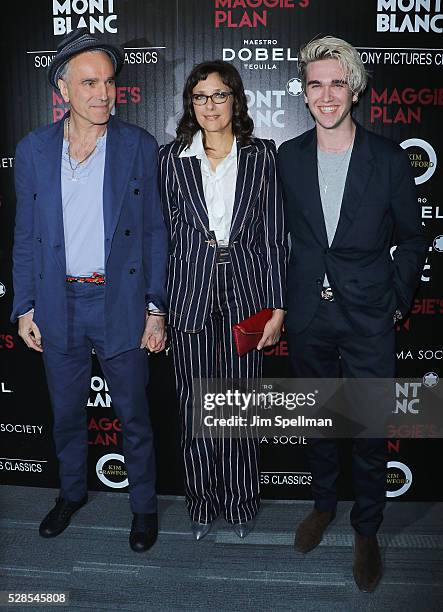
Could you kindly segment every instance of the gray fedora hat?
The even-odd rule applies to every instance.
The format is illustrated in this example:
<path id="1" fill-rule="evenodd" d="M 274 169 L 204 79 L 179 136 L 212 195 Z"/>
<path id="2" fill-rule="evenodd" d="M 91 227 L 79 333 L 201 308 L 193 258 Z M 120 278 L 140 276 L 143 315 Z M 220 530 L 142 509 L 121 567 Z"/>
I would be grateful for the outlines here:
<path id="1" fill-rule="evenodd" d="M 71 32 L 60 41 L 55 55 L 48 69 L 48 78 L 50 83 L 54 88 L 59 89 L 57 84 L 61 73 L 65 65 L 70 59 L 79 54 L 88 51 L 96 49 L 107 53 L 113 63 L 116 76 L 120 71 L 124 62 L 124 55 L 122 50 L 117 46 L 105 42 L 101 39 L 91 34 L 84 28 L 79 28 Z"/>

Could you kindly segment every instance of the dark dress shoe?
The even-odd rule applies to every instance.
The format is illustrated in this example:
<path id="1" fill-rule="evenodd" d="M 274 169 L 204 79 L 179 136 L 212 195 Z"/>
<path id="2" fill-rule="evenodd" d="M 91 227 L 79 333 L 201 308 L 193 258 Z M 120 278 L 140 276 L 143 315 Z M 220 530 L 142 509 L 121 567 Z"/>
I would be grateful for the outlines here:
<path id="1" fill-rule="evenodd" d="M 129 540 L 131 549 L 136 552 L 143 552 L 151 548 L 157 539 L 158 533 L 158 518 L 157 513 L 150 513 L 146 514 L 140 513 L 134 513 Z"/>
<path id="2" fill-rule="evenodd" d="M 370 592 L 374 591 L 382 575 L 382 564 L 378 542 L 376 536 L 362 536 L 356 532 L 355 537 L 355 554 L 353 572 L 355 581 L 360 591 L 366 592 Z"/>
<path id="3" fill-rule="evenodd" d="M 239 523 L 233 524 L 233 528 L 236 534 L 242 539 L 246 537 L 253 529 L 255 526 L 256 521 L 255 517 L 250 520 L 244 523 Z"/>
<path id="4" fill-rule="evenodd" d="M 295 547 L 299 552 L 306 553 L 314 549 L 321 542 L 324 533 L 327 527 L 335 517 L 335 512 L 331 511 L 318 511 L 315 507 L 312 511 L 300 524 L 296 532 L 295 541 Z"/>
<path id="5" fill-rule="evenodd" d="M 52 510 L 47 514 L 41 523 L 39 529 L 39 533 L 41 537 L 48 538 L 54 537 L 63 532 L 70 523 L 70 520 L 73 514 L 79 509 L 87 503 L 87 495 L 80 502 L 69 502 L 60 497 L 56 499 L 56 504 Z"/>
<path id="6" fill-rule="evenodd" d="M 199 541 L 200 540 L 204 538 L 210 531 L 212 526 L 212 522 L 207 523 L 205 524 L 193 521 L 191 521 L 191 530 L 195 540 Z"/>

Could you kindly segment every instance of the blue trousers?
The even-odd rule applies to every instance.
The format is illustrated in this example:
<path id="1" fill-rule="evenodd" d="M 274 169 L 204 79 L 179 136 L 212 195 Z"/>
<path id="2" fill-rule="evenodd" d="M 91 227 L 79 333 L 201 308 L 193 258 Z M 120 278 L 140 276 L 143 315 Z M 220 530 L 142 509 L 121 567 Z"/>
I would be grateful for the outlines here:
<path id="1" fill-rule="evenodd" d="M 155 460 L 152 430 L 149 415 L 146 393 L 146 386 L 148 382 L 148 365 L 145 351 L 137 348 L 108 359 L 104 358 L 104 342 L 106 331 L 104 323 L 104 286 L 85 283 L 67 283 L 68 325 L 68 354 L 62 353 L 43 339 L 43 356 L 54 419 L 53 433 L 59 465 L 61 496 L 68 501 L 79 501 L 87 494 L 87 453 L 88 447 L 86 406 L 90 390 L 91 370 L 91 349 L 94 348 L 110 391 L 114 409 L 122 424 L 124 457 L 128 473 L 130 502 L 132 513 L 156 513 L 155 470 Z"/>
<path id="2" fill-rule="evenodd" d="M 357 335 L 337 303 L 321 301 L 315 316 L 308 328 L 299 334 L 288 333 L 290 359 L 294 376 L 302 378 L 390 378 L 395 376 L 395 348 L 394 325 L 383 334 L 367 337 Z M 386 476 L 387 448 L 386 439 L 372 439 L 354 438 L 352 453 L 352 473 L 355 502 L 351 511 L 351 524 L 362 536 L 370 536 L 376 533 L 382 521 L 386 497 Z M 337 504 L 337 481 L 340 471 L 337 441 L 333 439 L 309 439 L 307 449 L 313 479 L 311 489 L 316 508 L 320 511 L 334 511 Z"/>

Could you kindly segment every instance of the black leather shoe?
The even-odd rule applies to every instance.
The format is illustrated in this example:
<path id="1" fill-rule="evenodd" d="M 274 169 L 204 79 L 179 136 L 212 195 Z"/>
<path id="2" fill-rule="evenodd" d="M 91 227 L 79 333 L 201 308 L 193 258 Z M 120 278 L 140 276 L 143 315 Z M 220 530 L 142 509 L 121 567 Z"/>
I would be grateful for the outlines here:
<path id="1" fill-rule="evenodd" d="M 129 540 L 131 549 L 136 552 L 143 552 L 151 548 L 157 539 L 158 533 L 158 518 L 157 513 L 141 514 L 143 513 L 134 513 Z"/>
<path id="2" fill-rule="evenodd" d="M 79 509 L 87 503 L 87 495 L 80 502 L 69 502 L 60 497 L 56 498 L 56 504 L 52 510 L 47 514 L 41 523 L 39 529 L 39 533 L 41 537 L 48 538 L 54 537 L 63 532 L 70 523 L 70 520 L 73 514 Z"/>

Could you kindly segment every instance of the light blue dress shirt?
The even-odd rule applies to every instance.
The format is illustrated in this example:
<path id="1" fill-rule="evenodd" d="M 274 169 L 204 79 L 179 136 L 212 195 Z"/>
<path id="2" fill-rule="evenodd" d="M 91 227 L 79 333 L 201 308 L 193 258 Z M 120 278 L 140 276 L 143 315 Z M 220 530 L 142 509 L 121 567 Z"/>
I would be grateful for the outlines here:
<path id="1" fill-rule="evenodd" d="M 72 158 L 70 164 L 68 154 L 68 141 L 64 139 L 63 144 L 61 171 L 62 203 L 66 261 L 66 274 L 70 276 L 91 276 L 95 272 L 104 275 L 105 267 L 104 226 L 103 201 L 103 184 L 106 150 L 106 133 L 98 138 L 96 149 L 89 159 L 80 164 Z"/>

